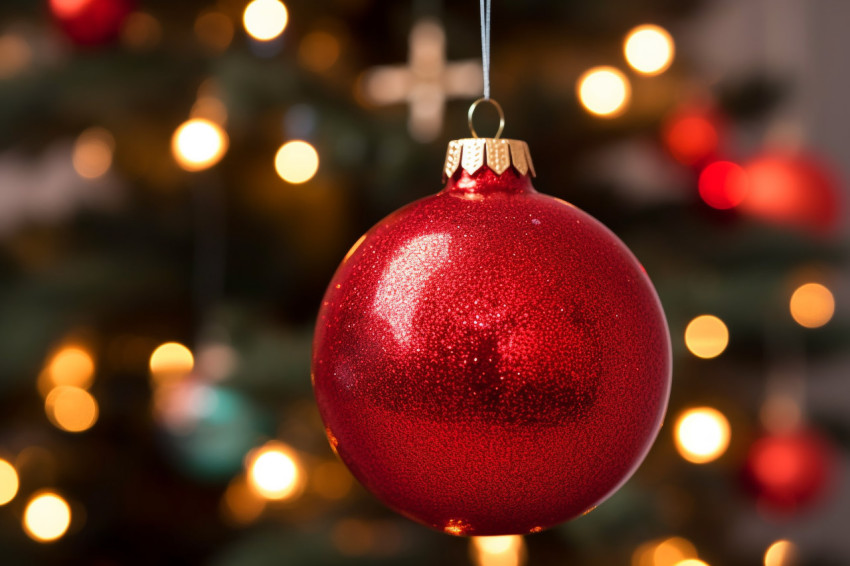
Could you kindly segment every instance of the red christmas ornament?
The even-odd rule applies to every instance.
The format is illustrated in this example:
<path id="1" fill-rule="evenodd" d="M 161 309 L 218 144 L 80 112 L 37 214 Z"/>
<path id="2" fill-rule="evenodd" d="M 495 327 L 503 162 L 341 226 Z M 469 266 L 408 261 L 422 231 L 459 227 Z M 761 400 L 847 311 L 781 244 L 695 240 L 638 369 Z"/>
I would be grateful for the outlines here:
<path id="1" fill-rule="evenodd" d="M 313 374 L 315 393 L 331 444 L 356 477 L 383 502 L 401 513 L 428 526 L 454 535 L 493 535 L 536 532 L 591 510 L 624 483 L 643 460 L 661 426 L 670 389 L 671 363 L 669 335 L 659 300 L 644 270 L 624 244 L 600 222 L 566 202 L 534 191 L 529 175 L 533 170 L 524 141 L 475 138 L 450 142 L 445 171 L 448 181 L 442 192 L 410 204 L 381 221 L 355 244 L 335 273 L 321 305 L 314 343 Z"/>
<path id="2" fill-rule="evenodd" d="M 771 222 L 824 234 L 833 231 L 838 225 L 840 209 L 838 184 L 832 172 L 811 156 L 792 152 L 772 152 L 756 157 L 744 166 L 747 176 L 748 190 L 739 206 L 741 211 Z"/>
<path id="3" fill-rule="evenodd" d="M 132 0 L 48 0 L 51 12 L 65 34 L 75 43 L 82 46 L 94 46 L 108 43 L 116 39 L 120 33 L 123 23 L 131 11 L 133 4 Z"/>
<path id="4" fill-rule="evenodd" d="M 831 481 L 835 462 L 831 447 L 819 435 L 812 431 L 801 431 L 790 433 L 765 436 L 754 443 L 750 449 L 745 466 L 744 474 L 746 482 L 766 510 L 781 513 L 795 512 L 813 504 L 827 491 Z"/>

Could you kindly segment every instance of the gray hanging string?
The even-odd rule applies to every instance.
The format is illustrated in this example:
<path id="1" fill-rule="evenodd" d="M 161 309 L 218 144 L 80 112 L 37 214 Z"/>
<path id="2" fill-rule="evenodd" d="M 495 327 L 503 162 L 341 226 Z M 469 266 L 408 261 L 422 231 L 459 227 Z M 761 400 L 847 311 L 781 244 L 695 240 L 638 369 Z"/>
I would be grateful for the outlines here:
<path id="1" fill-rule="evenodd" d="M 482 39 L 482 59 L 483 81 L 483 97 L 486 101 L 490 99 L 490 45 L 491 11 L 491 0 L 480 0 L 481 37 Z"/>

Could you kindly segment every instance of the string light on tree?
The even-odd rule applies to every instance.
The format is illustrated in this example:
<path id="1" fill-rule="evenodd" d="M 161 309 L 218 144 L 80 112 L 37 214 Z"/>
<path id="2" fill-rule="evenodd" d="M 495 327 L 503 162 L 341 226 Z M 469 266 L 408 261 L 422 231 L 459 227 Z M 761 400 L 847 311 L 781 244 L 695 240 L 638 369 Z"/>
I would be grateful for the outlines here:
<path id="1" fill-rule="evenodd" d="M 272 441 L 250 453 L 247 458 L 246 466 L 249 485 L 256 494 L 266 499 L 273 500 L 291 499 L 298 495 L 303 487 L 304 479 L 298 460 L 293 451 L 287 446 L 280 442 Z"/>
<path id="2" fill-rule="evenodd" d="M 470 537 L 470 552 L 473 563 L 477 566 L 522 566 L 526 561 L 526 555 L 525 541 L 521 535 L 505 535 L 503 536 L 481 537 Z"/>
<path id="3" fill-rule="evenodd" d="M 686 346 L 691 353 L 698 357 L 705 359 L 715 358 L 724 352 L 729 342 L 729 332 L 724 322 L 716 316 L 706 314 L 698 316 L 689 322 L 686 328 L 684 337 Z"/>
<path id="4" fill-rule="evenodd" d="M 577 89 L 578 97 L 583 107 L 590 113 L 601 117 L 612 118 L 622 114 L 629 102 L 631 94 L 631 88 L 628 80 L 622 72 L 615 68 L 606 66 L 591 68 L 581 75 L 577 83 Z"/>
<path id="5" fill-rule="evenodd" d="M 68 432 L 80 433 L 89 429 L 97 422 L 99 410 L 95 398 L 87 391 L 77 387 L 61 386 L 53 389 L 48 395 L 45 401 L 45 411 L 49 419 L 54 426 Z"/>
<path id="6" fill-rule="evenodd" d="M 698 183 L 700 196 L 706 204 L 716 209 L 730 209 L 739 205 L 746 198 L 749 187 L 748 175 L 742 167 L 734 163 L 726 161 L 719 161 L 710 164 L 701 172 Z"/>
<path id="7" fill-rule="evenodd" d="M 422 142 L 433 141 L 441 132 L 446 99 L 477 96 L 482 87 L 481 66 L 477 59 L 447 63 L 445 57 L 445 32 L 437 20 L 425 19 L 416 23 L 411 32 L 409 42 L 409 63 L 407 67 L 390 66 L 373 68 L 365 74 L 361 83 L 366 97 L 372 104 L 387 105 L 405 102 L 410 104 L 409 131 L 413 138 Z"/>
<path id="8" fill-rule="evenodd" d="M 789 305 L 790 312 L 794 320 L 800 325 L 807 328 L 818 328 L 828 323 L 833 317 L 835 310 L 835 301 L 832 292 L 822 284 L 812 282 L 801 285 L 793 292 Z"/>
<path id="9" fill-rule="evenodd" d="M 13 465 L 4 459 L 0 459 L 0 506 L 4 505 L 13 500 L 17 493 L 19 488 L 19 478 L 16 470 Z"/>
<path id="10" fill-rule="evenodd" d="M 46 491 L 34 495 L 27 504 L 23 518 L 23 526 L 26 533 L 32 539 L 42 543 L 55 541 L 63 536 L 67 531 L 71 522 L 71 510 L 64 498 L 54 492 Z"/>
<path id="11" fill-rule="evenodd" d="M 80 176 L 86 179 L 95 179 L 104 175 L 111 167 L 115 142 L 114 138 L 110 132 L 102 128 L 90 128 L 81 133 L 74 144 L 72 158 L 74 169 Z"/>
<path id="12" fill-rule="evenodd" d="M 39 384 L 44 396 L 53 388 L 59 386 L 70 386 L 87 389 L 91 386 L 94 378 L 95 364 L 90 352 L 79 346 L 66 346 L 59 349 L 51 358 L 47 365 L 45 373 L 46 382 Z"/>
<path id="13" fill-rule="evenodd" d="M 666 30 L 656 25 L 646 24 L 637 27 L 629 32 L 624 42 L 624 54 L 629 65 L 637 72 L 650 76 L 660 74 L 669 68 L 673 60 L 675 49 L 673 39 Z"/>
<path id="14" fill-rule="evenodd" d="M 304 183 L 312 179 L 318 170 L 319 164 L 319 155 L 315 148 L 306 141 L 296 140 L 283 144 L 278 150 L 275 156 L 275 169 L 277 173 L 284 181 L 294 184 Z"/>
<path id="15" fill-rule="evenodd" d="M 688 540 L 681 537 L 671 537 L 665 539 L 649 541 L 640 545 L 633 553 L 631 562 L 632 566 L 675 566 L 684 560 L 697 557 L 697 551 L 694 545 Z"/>
<path id="16" fill-rule="evenodd" d="M 287 26 L 288 20 L 288 12 L 285 5 L 278 0 L 254 0 L 246 6 L 243 15 L 243 24 L 248 35 L 259 41 L 270 41 L 281 35 Z"/>
<path id="17" fill-rule="evenodd" d="M 797 563 L 797 550 L 795 545 L 791 542 L 784 539 L 776 541 L 769 546 L 766 551 L 764 557 L 764 566 L 795 566 Z"/>
<path id="18" fill-rule="evenodd" d="M 179 166 L 188 171 L 198 171 L 206 169 L 218 163 L 227 151 L 228 145 L 228 137 L 222 128 L 217 124 L 209 120 L 200 118 L 193 118 L 180 125 L 175 132 L 172 138 L 172 153 Z"/>
<path id="19" fill-rule="evenodd" d="M 711 462 L 723 455 L 728 448 L 731 436 L 731 429 L 728 421 L 722 413 L 711 407 L 701 407 L 688 410 L 677 419 L 674 432 L 675 436 L 676 447 L 680 455 L 689 462 L 697 464 L 703 464 Z"/>
<path id="20" fill-rule="evenodd" d="M 182 344 L 175 342 L 167 342 L 159 346 L 152 352 L 149 362 L 149 367 L 152 378 L 156 383 L 161 383 L 185 376 L 193 370 L 194 366 L 194 358 L 191 350 Z"/>

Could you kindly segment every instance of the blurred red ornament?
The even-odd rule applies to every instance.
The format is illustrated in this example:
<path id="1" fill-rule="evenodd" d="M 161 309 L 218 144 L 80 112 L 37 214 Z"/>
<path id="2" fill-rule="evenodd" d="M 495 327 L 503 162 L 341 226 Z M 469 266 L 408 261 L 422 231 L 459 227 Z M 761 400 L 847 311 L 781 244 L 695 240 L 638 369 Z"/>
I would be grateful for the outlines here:
<path id="1" fill-rule="evenodd" d="M 48 0 L 51 12 L 66 35 L 75 43 L 82 46 L 92 46 L 106 44 L 116 39 L 119 35 L 126 17 L 130 14 L 133 6 L 133 0 Z"/>
<path id="2" fill-rule="evenodd" d="M 662 127 L 662 135 L 665 146 L 675 160 L 683 164 L 693 166 L 703 163 L 717 156 L 721 138 L 722 120 L 717 112 L 706 106 L 689 105 L 675 110 L 666 118 Z"/>
<path id="3" fill-rule="evenodd" d="M 828 489 L 834 472 L 835 460 L 831 447 L 820 435 L 812 431 L 796 432 L 765 436 L 755 442 L 750 448 L 745 467 L 745 479 L 763 507 L 770 512 L 789 513 L 800 510 L 815 503 Z"/>
<path id="4" fill-rule="evenodd" d="M 793 152 L 770 152 L 757 157 L 744 166 L 748 179 L 747 194 L 739 206 L 740 210 L 764 220 L 792 227 L 805 229 L 820 233 L 829 233 L 837 227 L 840 213 L 839 185 L 833 173 L 812 156 Z"/>
<path id="5" fill-rule="evenodd" d="M 742 167 L 734 163 L 726 161 L 717 161 L 709 165 L 701 172 L 698 183 L 699 193 L 704 202 L 715 209 L 730 209 L 740 204 L 748 192 L 748 177 Z"/>
<path id="6" fill-rule="evenodd" d="M 411 204 L 385 218 L 357 242 L 337 270 L 322 302 L 314 343 L 313 377 L 316 396 L 331 444 L 356 477 L 388 506 L 430 527 L 455 535 L 491 535 L 535 532 L 591 510 L 627 480 L 645 457 L 662 423 L 671 384 L 671 357 L 668 331 L 659 300 L 645 272 L 626 246 L 598 221 L 568 203 L 536 192 L 528 174 L 527 146 L 519 141 L 476 139 L 452 142 L 447 160 L 448 183 L 442 192 Z"/>

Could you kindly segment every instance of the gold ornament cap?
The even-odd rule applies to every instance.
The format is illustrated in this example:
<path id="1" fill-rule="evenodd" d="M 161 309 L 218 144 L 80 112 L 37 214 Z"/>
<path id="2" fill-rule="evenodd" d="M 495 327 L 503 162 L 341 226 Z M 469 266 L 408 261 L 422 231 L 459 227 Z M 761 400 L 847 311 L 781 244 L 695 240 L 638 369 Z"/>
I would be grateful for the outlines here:
<path id="1" fill-rule="evenodd" d="M 470 107 L 468 114 L 468 124 L 473 137 L 449 141 L 443 172 L 443 181 L 452 177 L 459 167 L 471 175 L 479 171 L 482 167 L 486 166 L 499 176 L 511 166 L 520 174 L 536 176 L 528 146 L 525 141 L 509 139 L 499 139 L 505 124 L 504 114 L 500 105 L 495 100 L 487 98 L 478 98 Z M 498 130 L 494 138 L 483 138 L 479 137 L 474 127 L 473 118 L 475 110 L 483 102 L 488 102 L 497 110 L 500 120 Z"/>

